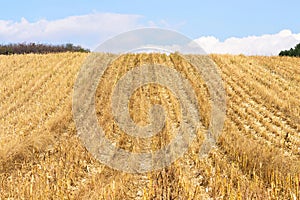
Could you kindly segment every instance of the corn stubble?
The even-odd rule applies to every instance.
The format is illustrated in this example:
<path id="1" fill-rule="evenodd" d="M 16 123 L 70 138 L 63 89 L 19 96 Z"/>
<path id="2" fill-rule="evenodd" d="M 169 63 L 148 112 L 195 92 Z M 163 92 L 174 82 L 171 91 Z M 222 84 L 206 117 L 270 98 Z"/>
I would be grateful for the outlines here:
<path id="1" fill-rule="evenodd" d="M 0 199 L 300 199 L 300 58 L 217 55 L 210 55 L 218 66 L 224 83 L 227 96 L 227 112 L 223 131 L 218 141 L 218 148 L 213 149 L 207 157 L 199 157 L 200 148 L 204 138 L 202 128 L 198 132 L 197 137 L 185 155 L 170 166 L 162 170 L 140 174 L 128 174 L 106 167 L 93 158 L 77 138 L 75 124 L 72 118 L 72 91 L 74 82 L 81 65 L 88 54 L 80 53 L 63 53 L 59 54 L 0 56 Z M 176 54 L 167 55 L 161 54 L 125 54 L 114 61 L 101 78 L 96 94 L 96 110 L 99 123 L 105 131 L 107 137 L 118 147 L 133 152 L 147 152 L 155 151 L 170 142 L 174 136 L 172 130 L 181 122 L 180 105 L 175 96 L 166 87 L 155 84 L 148 84 L 135 91 L 129 103 L 130 115 L 137 125 L 146 125 L 149 121 L 149 109 L 152 104 L 160 104 L 166 109 L 166 124 L 163 130 L 153 137 L 146 139 L 135 138 L 122 132 L 114 120 L 110 108 L 110 96 L 116 82 L 133 67 L 144 64 L 162 64 L 175 69 L 189 80 L 197 95 L 203 128 L 208 128 L 211 110 L 209 92 L 204 81 L 191 65 Z"/>

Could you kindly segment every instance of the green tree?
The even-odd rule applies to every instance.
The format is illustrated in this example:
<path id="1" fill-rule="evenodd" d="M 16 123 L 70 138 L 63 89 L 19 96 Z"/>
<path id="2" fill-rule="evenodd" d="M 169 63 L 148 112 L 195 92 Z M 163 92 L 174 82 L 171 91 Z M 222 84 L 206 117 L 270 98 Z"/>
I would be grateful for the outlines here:
<path id="1" fill-rule="evenodd" d="M 85 49 L 80 46 L 75 46 L 71 43 L 68 43 L 64 45 L 57 45 L 45 44 L 25 43 L 20 43 L 18 44 L 0 44 L 0 55 L 19 54 L 37 53 L 41 54 L 45 53 L 49 53 L 68 52 L 90 52 L 90 50 L 89 49 Z"/>
<path id="2" fill-rule="evenodd" d="M 279 56 L 289 56 L 300 57 L 300 43 L 296 45 L 295 48 L 291 48 L 290 50 L 284 50 L 279 53 Z"/>

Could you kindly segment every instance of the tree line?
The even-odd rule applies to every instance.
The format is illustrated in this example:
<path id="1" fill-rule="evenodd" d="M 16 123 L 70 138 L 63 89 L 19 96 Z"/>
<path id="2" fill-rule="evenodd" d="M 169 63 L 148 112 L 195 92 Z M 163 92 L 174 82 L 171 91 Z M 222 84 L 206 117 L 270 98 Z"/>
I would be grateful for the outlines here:
<path id="1" fill-rule="evenodd" d="M 70 52 L 90 52 L 90 50 L 89 49 L 85 49 L 80 46 L 76 46 L 70 43 L 65 44 L 61 45 L 40 44 L 33 43 L 20 43 L 16 44 L 4 44 L 0 45 L 0 53 L 1 55 L 20 54 L 26 54 L 33 53 L 40 54 L 51 53 Z"/>
<path id="2" fill-rule="evenodd" d="M 291 48 L 290 50 L 285 50 L 280 52 L 279 55 L 280 56 L 287 56 L 300 57 L 300 43 L 296 45 L 295 48 Z"/>

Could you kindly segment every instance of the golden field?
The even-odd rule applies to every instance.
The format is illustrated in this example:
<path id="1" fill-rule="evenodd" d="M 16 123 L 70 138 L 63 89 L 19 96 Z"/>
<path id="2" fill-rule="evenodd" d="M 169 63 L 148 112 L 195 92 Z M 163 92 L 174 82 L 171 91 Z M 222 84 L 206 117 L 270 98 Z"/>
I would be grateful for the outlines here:
<path id="1" fill-rule="evenodd" d="M 129 174 L 112 169 L 98 162 L 83 146 L 77 135 L 72 113 L 72 98 L 73 86 L 81 66 L 88 54 L 84 53 L 60 53 L 60 54 L 0 56 L 0 199 L 296 199 L 300 199 L 300 58 L 232 55 L 209 55 L 219 68 L 226 92 L 226 118 L 223 131 L 217 142 L 218 146 L 211 151 L 208 156 L 198 157 L 203 138 L 203 133 L 200 129 L 196 139 L 184 156 L 165 169 L 141 174 Z M 129 102 L 130 115 L 136 124 L 143 125 L 149 123 L 148 111 L 151 104 L 161 104 L 167 112 L 166 126 L 160 133 L 149 139 L 138 139 L 127 135 L 116 126 L 107 101 L 114 86 L 120 77 L 135 66 L 147 63 L 164 64 L 174 68 L 190 81 L 197 96 L 203 127 L 208 128 L 210 114 L 209 93 L 203 80 L 189 63 L 176 54 L 127 54 L 120 57 L 109 66 L 100 81 L 96 94 L 96 110 L 99 124 L 106 130 L 107 138 L 114 142 L 118 147 L 134 152 L 155 151 L 169 142 L 174 136 L 171 128 L 181 121 L 179 104 L 167 88 L 153 84 L 146 85 L 136 91 Z"/>

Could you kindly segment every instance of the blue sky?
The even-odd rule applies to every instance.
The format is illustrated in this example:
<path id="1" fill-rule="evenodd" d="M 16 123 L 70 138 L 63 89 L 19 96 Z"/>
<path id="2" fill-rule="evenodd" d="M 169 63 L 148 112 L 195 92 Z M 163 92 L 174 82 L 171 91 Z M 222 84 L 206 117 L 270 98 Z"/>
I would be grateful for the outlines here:
<path id="1" fill-rule="evenodd" d="M 176 30 L 193 39 L 199 39 L 207 45 L 213 42 L 217 42 L 220 44 L 231 38 L 246 38 L 250 36 L 260 37 L 266 34 L 278 34 L 283 30 L 287 30 L 285 36 L 296 34 L 295 39 L 289 37 L 286 47 L 294 45 L 298 41 L 300 30 L 300 1 L 293 0 L 281 1 L 260 1 L 256 0 L 248 1 L 238 1 L 234 0 L 220 1 L 213 0 L 209 1 L 166 0 L 162 1 L 154 0 L 149 1 L 135 0 L 86 1 L 82 0 L 53 0 L 49 1 L 31 0 L 23 1 L 12 0 L 1 2 L 0 13 L 0 43 L 27 41 L 48 42 L 59 43 L 64 41 L 82 44 L 83 46 L 92 47 L 94 43 L 103 41 L 107 38 L 124 31 L 139 27 L 143 27 L 154 26 Z M 90 15 L 95 20 L 99 17 L 98 29 L 87 27 L 87 25 L 78 23 L 75 19 L 71 20 L 74 25 L 72 28 L 64 30 L 61 20 L 65 19 L 64 24 L 70 16 L 86 16 L 86 21 Z M 48 34 L 44 34 L 48 29 L 50 23 L 53 31 L 53 26 L 61 27 L 61 31 L 56 30 Z M 79 34 L 80 27 L 90 32 L 86 36 L 83 32 Z M 72 31 L 76 33 L 68 35 L 67 31 Z M 37 30 L 39 26 L 44 28 L 44 30 Z M 111 14 L 107 16 L 101 15 L 107 13 Z M 102 23 L 105 18 L 108 23 Z M 9 35 L 9 30 L 13 30 L 11 35 Z M 29 36 L 30 32 L 37 33 Z M 89 26 L 95 26 L 95 22 Z M 78 31 L 74 26 L 78 25 Z M 123 21 L 124 17 L 128 20 Z M 38 24 L 41 20 L 42 25 Z M 94 29 L 95 33 L 91 33 Z"/>

